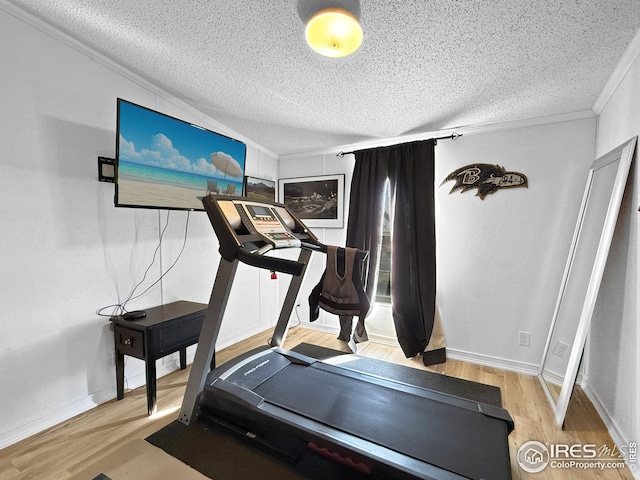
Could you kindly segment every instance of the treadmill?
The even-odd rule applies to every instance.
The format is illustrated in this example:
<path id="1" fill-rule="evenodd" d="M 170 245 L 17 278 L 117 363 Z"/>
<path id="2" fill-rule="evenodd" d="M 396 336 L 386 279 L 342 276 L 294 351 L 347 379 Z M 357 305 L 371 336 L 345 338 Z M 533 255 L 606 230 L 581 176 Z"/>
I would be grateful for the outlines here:
<path id="1" fill-rule="evenodd" d="M 326 246 L 283 204 L 240 197 L 207 195 L 203 203 L 219 241 L 221 258 L 178 420 L 187 426 L 196 421 L 224 428 L 293 465 L 306 455 L 319 455 L 339 464 L 347 473 L 339 478 L 458 479 L 511 479 L 508 436 L 514 427 L 510 414 L 501 407 L 408 382 L 416 370 L 406 367 L 393 367 L 412 371 L 412 375 L 395 375 L 391 378 L 357 368 L 358 355 L 346 354 L 322 360 L 281 348 L 306 268 L 313 252 L 326 252 Z M 237 267 L 239 262 L 265 269 L 293 275 L 270 345 L 246 353 L 220 366 L 215 365 L 215 344 Z M 266 254 L 281 248 L 298 248 L 300 252 L 297 261 Z"/>

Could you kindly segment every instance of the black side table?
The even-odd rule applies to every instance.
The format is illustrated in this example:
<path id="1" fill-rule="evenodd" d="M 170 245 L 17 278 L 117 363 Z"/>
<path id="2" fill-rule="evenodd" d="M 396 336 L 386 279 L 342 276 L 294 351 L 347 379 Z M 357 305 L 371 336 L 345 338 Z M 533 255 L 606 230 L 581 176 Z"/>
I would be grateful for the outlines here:
<path id="1" fill-rule="evenodd" d="M 180 369 L 186 368 L 186 348 L 191 345 L 197 343 L 206 311 L 207 305 L 199 303 L 184 301 L 178 301 L 165 305 L 146 309 L 146 317 L 135 320 L 127 320 L 120 316 L 111 318 L 115 341 L 117 396 L 118 401 L 124 397 L 124 355 L 128 355 L 145 361 L 148 414 L 152 416 L 156 411 L 156 360 L 180 350 Z"/>

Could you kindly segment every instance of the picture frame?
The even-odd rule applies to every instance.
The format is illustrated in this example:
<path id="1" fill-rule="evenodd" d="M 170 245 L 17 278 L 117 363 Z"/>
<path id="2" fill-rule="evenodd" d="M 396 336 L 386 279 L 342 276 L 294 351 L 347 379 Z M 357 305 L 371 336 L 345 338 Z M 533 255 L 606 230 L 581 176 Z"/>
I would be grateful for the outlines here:
<path id="1" fill-rule="evenodd" d="M 328 228 L 344 228 L 345 174 L 340 174 L 319 176 L 279 179 L 278 201 L 284 204 L 309 227 Z"/>
<path id="2" fill-rule="evenodd" d="M 114 203 L 116 207 L 151 208 L 174 210 L 205 211 L 201 199 L 206 194 L 234 196 L 242 194 L 246 162 L 246 144 L 237 140 L 161 112 L 117 98 L 116 122 L 115 191 Z"/>
<path id="3" fill-rule="evenodd" d="M 594 161 L 591 165 L 571 245 L 538 375 L 541 384 L 554 411 L 556 425 L 562 427 L 576 380 L 586 341 L 612 241 L 638 137 L 633 138 Z"/>
<path id="4" fill-rule="evenodd" d="M 244 183 L 244 197 L 260 200 L 275 201 L 276 199 L 276 183 L 274 180 L 270 180 L 249 176 L 245 176 Z"/>

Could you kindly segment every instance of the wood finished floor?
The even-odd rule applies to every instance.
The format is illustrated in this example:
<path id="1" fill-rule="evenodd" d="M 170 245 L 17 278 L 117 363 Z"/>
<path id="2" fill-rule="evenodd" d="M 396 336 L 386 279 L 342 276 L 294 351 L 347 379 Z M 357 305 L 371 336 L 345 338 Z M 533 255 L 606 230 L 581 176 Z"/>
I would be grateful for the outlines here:
<path id="1" fill-rule="evenodd" d="M 29 479 L 64 480 L 81 471 L 88 465 L 111 453 L 125 441 L 145 438 L 177 418 L 190 368 L 171 373 L 158 380 L 158 413 L 152 417 L 146 416 L 146 399 L 144 387 L 128 392 L 122 401 L 113 400 L 0 451 L 0 480 Z M 605 426 L 592 405 L 580 388 L 576 389 L 568 410 L 564 431 L 557 428 L 545 395 L 537 379 L 529 376 L 449 359 L 445 364 L 428 369 L 431 371 L 500 387 L 504 406 L 514 419 L 515 427 L 509 438 L 513 478 L 538 480 L 607 479 L 634 479 L 627 468 L 598 470 L 556 469 L 547 468 L 542 472 L 533 475 L 522 471 L 516 461 L 517 450 L 524 443 L 531 440 L 551 443 L 588 444 L 614 446 Z M 285 346 L 290 348 L 302 342 L 348 351 L 343 343 L 335 339 L 335 335 L 301 328 L 290 329 Z M 399 348 L 368 342 L 360 346 L 359 354 L 413 367 L 424 369 L 420 359 L 406 359 Z M 271 332 L 264 332 L 217 353 L 218 362 L 222 363 L 247 350 L 267 343 Z"/>

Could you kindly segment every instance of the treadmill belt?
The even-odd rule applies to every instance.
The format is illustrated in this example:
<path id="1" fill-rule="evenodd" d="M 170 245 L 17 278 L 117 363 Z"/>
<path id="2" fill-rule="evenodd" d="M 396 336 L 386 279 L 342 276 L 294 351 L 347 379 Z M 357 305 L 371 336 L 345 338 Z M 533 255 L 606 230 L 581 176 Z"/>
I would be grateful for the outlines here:
<path id="1" fill-rule="evenodd" d="M 508 444 L 496 454 L 496 442 L 504 442 L 508 432 L 505 422 L 484 415 L 478 411 L 455 406 L 443 401 L 425 398 L 400 390 L 396 390 L 362 380 L 353 378 L 310 366 L 292 364 L 253 390 L 267 402 L 361 438 L 420 460 L 471 478 L 493 478 L 509 461 Z"/>

